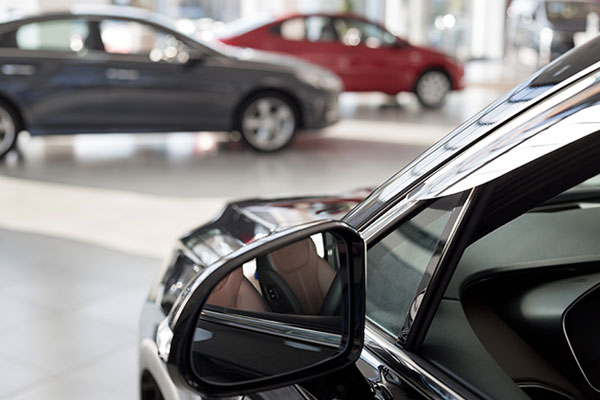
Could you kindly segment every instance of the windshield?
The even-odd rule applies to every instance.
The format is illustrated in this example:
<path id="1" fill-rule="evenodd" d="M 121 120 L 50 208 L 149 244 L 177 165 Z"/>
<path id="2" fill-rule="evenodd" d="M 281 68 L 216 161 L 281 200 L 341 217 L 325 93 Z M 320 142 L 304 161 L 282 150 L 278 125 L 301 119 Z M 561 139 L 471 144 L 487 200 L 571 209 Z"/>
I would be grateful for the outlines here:
<path id="1" fill-rule="evenodd" d="M 551 23 L 555 24 L 576 23 L 585 25 L 586 19 L 589 13 L 594 12 L 600 14 L 600 4 L 580 1 L 548 1 L 545 6 L 547 18 Z"/>

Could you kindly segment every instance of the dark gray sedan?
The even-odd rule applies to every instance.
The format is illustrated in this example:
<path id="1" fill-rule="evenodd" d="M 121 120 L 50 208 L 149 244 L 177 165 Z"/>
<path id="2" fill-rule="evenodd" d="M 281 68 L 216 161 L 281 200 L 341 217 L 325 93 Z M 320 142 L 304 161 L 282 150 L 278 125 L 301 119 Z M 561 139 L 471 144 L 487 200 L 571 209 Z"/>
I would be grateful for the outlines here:
<path id="1" fill-rule="evenodd" d="M 79 8 L 63 13 L 55 13 L 16 19 L 0 24 L 0 157 L 14 148 L 19 131 L 27 130 L 33 135 L 112 132 L 157 132 L 206 130 L 221 131 L 238 131 L 249 145 L 260 151 L 274 151 L 282 148 L 290 142 L 297 129 L 313 129 L 328 126 L 338 120 L 337 98 L 342 86 L 341 81 L 331 72 L 296 59 L 262 53 L 254 50 L 209 46 L 177 31 L 169 20 L 149 12 L 121 7 Z"/>

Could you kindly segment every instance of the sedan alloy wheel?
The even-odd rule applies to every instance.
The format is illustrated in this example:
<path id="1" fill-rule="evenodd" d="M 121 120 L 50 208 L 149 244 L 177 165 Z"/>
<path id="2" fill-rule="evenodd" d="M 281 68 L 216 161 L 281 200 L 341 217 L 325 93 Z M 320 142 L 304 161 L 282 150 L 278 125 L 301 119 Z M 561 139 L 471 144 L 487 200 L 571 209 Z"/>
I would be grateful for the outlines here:
<path id="1" fill-rule="evenodd" d="M 447 94 L 451 90 L 449 78 L 442 71 L 428 71 L 420 77 L 416 85 L 415 92 L 420 103 L 427 108 L 438 108 L 443 104 Z"/>
<path id="2" fill-rule="evenodd" d="M 272 95 L 264 95 L 255 98 L 248 103 L 242 112 L 241 121 L 241 133 L 245 141 L 256 150 L 266 152 L 277 151 L 289 144 L 295 132 L 297 123 L 296 115 L 292 106 L 288 101 L 278 96 Z"/>
<path id="3" fill-rule="evenodd" d="M 17 122 L 11 111 L 7 107 L 0 103 L 0 157 L 2 157 L 7 153 L 15 146 L 18 132 L 18 127 Z"/>

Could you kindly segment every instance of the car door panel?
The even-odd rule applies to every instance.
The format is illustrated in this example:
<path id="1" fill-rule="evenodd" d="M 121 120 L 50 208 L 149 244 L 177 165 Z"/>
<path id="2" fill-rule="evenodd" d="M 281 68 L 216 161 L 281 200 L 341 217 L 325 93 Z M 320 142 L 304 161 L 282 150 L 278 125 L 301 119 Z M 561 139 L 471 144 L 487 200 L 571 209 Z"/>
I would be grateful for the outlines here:
<path id="1" fill-rule="evenodd" d="M 103 78 L 107 88 L 105 98 L 107 115 L 116 129 L 161 131 L 162 130 L 210 130 L 227 129 L 230 125 L 230 113 L 225 96 L 231 96 L 231 80 L 225 80 L 217 57 L 205 55 L 200 50 L 192 49 L 173 33 L 166 32 L 152 25 L 132 20 L 106 19 L 95 23 L 108 58 L 103 66 Z"/>
<path id="2" fill-rule="evenodd" d="M 172 129 L 209 129 L 222 126 L 219 116 L 224 115 L 223 105 L 214 99 L 223 88 L 216 76 L 215 68 L 201 65 L 191 66 L 164 63 L 141 59 L 141 57 L 125 55 L 111 55 L 103 69 L 103 78 L 106 84 L 106 112 L 111 120 L 111 125 L 125 129 L 151 130 Z"/>
<path id="3" fill-rule="evenodd" d="M 103 119 L 102 101 L 103 93 L 101 89 L 102 71 L 89 53 L 87 57 L 82 57 L 76 52 L 44 49 L 37 50 L 13 48 L 3 48 L 0 69 L 0 92 L 13 101 L 22 114 L 29 130 L 33 134 L 56 133 L 94 130 L 100 125 Z"/>
<path id="4" fill-rule="evenodd" d="M 337 62 L 340 72 L 348 83 L 348 90 L 355 91 L 380 91 L 390 94 L 394 94 L 400 91 L 412 89 L 408 83 L 411 74 L 407 73 L 411 68 L 411 63 L 408 46 L 400 44 L 394 36 L 380 27 L 367 21 L 351 18 L 338 18 L 334 19 L 333 23 L 337 32 L 339 49 Z"/>

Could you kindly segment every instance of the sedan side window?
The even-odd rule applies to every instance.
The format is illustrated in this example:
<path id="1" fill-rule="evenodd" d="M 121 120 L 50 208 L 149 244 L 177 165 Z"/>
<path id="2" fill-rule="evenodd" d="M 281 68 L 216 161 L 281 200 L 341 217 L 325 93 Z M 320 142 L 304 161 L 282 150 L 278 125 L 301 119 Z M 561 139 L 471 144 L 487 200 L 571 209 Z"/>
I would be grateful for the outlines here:
<path id="1" fill-rule="evenodd" d="M 362 20 L 352 19 L 336 18 L 334 25 L 338 38 L 344 45 L 351 46 L 363 45 L 371 48 L 388 47 L 395 45 L 396 39 L 393 35 L 376 25 Z"/>
<path id="2" fill-rule="evenodd" d="M 296 41 L 300 41 L 305 40 L 306 36 L 305 27 L 305 20 L 301 17 L 297 17 L 285 21 L 281 23 L 280 28 L 280 33 L 283 39 L 288 40 Z"/>
<path id="3" fill-rule="evenodd" d="M 26 50 L 70 51 L 75 52 L 83 50 L 86 46 L 86 41 L 89 35 L 89 29 L 86 21 L 79 19 L 66 19 L 64 20 L 51 20 L 26 24 L 20 27 L 16 32 L 16 43 L 18 48 Z"/>
<path id="4" fill-rule="evenodd" d="M 100 32 L 105 51 L 112 54 L 122 54 L 146 56 L 152 61 L 157 62 L 162 61 L 167 62 L 184 63 L 189 60 L 189 50 L 187 46 L 179 40 L 172 34 L 160 31 L 151 26 L 133 21 L 123 20 L 105 20 L 100 23 Z"/>
<path id="5" fill-rule="evenodd" d="M 367 255 L 367 277 L 366 314 L 368 319 L 393 336 L 399 335 L 414 299 L 431 277 L 432 270 L 436 266 L 452 225 L 452 214 L 461 201 L 462 196 L 455 196 L 439 199 L 407 221 L 403 222 L 369 249 Z"/>
<path id="6" fill-rule="evenodd" d="M 337 35 L 334 28 L 332 23 L 331 18 L 323 16 L 311 16 L 306 19 L 306 37 L 308 41 L 315 42 L 332 42 L 337 40 Z"/>

